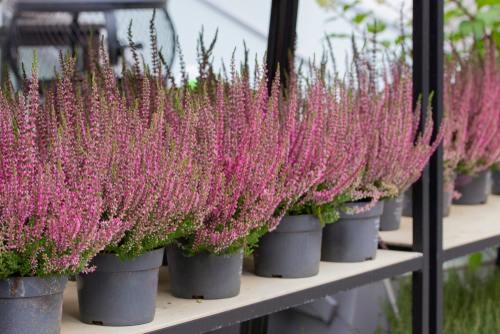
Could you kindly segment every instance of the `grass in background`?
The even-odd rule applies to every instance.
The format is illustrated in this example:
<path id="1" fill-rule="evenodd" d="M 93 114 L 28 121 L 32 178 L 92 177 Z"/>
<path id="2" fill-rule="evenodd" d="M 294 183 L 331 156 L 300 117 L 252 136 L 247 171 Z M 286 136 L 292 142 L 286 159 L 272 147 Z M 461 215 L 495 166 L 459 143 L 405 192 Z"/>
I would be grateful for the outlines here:
<path id="1" fill-rule="evenodd" d="M 489 270 L 487 274 L 479 275 L 478 269 L 478 255 L 473 255 L 470 260 L 468 268 L 461 272 L 454 270 L 449 270 L 447 279 L 444 283 L 444 334 L 487 334 L 500 333 L 500 270 Z M 400 314 L 399 320 L 395 315 L 389 305 L 384 305 L 386 316 L 391 327 L 391 334 L 412 334 L 411 323 L 412 315 L 411 311 L 412 293 L 411 275 L 399 279 L 400 288 L 397 303 Z M 387 333 L 379 328 L 375 334 Z"/>

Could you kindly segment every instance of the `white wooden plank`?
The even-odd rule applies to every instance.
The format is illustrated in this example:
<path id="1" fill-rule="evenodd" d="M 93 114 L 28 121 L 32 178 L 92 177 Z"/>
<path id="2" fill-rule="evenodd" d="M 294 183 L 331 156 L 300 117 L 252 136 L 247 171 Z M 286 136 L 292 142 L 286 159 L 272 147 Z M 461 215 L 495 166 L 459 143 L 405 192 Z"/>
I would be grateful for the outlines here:
<path id="1" fill-rule="evenodd" d="M 496 236 L 500 236 L 500 196 L 496 195 L 490 195 L 486 204 L 482 205 L 453 205 L 449 217 L 443 218 L 443 249 L 445 250 L 464 245 Z M 401 221 L 401 225 L 400 230 L 380 232 L 380 236 L 384 242 L 390 245 L 411 247 L 413 243 L 412 222 L 412 218 L 403 217 Z"/>

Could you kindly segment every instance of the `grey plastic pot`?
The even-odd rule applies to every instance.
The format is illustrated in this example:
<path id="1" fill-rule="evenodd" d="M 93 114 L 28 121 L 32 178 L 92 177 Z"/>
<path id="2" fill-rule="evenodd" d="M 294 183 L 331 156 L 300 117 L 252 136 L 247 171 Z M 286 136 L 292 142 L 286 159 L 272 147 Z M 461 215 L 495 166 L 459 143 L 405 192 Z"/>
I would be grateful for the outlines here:
<path id="1" fill-rule="evenodd" d="M 404 194 L 403 194 L 391 200 L 386 200 L 384 204 L 383 212 L 380 219 L 380 231 L 389 231 L 398 230 L 400 226 L 401 217 L 402 215 L 404 198 Z"/>
<path id="2" fill-rule="evenodd" d="M 321 254 L 321 244 L 323 227 L 320 222 L 319 218 L 310 214 L 305 215 L 289 216 L 284 216 L 275 230 L 264 235 L 260 239 L 254 252 L 254 260 L 255 274 L 259 276 L 268 277 L 291 278 L 301 278 L 314 276 L 318 274 Z"/>
<path id="3" fill-rule="evenodd" d="M 124 326 L 144 324 L 153 321 L 155 313 L 159 270 L 163 260 L 164 248 L 160 248 L 146 253 L 132 260 L 120 261 L 118 255 L 113 253 L 97 254 L 90 264 L 97 266 L 94 272 L 85 274 L 81 273 L 76 274 L 78 298 L 80 313 L 80 319 L 83 323 L 107 326 Z"/>
<path id="4" fill-rule="evenodd" d="M 404 194 L 403 211 L 403 216 L 406 217 L 412 217 L 412 187 L 410 186 L 411 187 L 407 189 Z M 449 192 L 443 191 L 443 217 L 448 217 L 450 213 L 452 202 L 452 194 Z"/>
<path id="5" fill-rule="evenodd" d="M 243 251 L 241 248 L 237 253 L 230 255 L 216 256 L 206 251 L 200 252 L 190 257 L 184 256 L 188 253 L 174 244 L 170 244 L 167 251 L 169 275 L 171 287 L 171 292 L 174 297 L 186 299 L 217 299 L 228 298 L 237 296 L 240 292 L 243 258 Z"/>
<path id="6" fill-rule="evenodd" d="M 0 279 L 0 333 L 25 334 L 55 334 L 60 333 L 61 320 L 62 316 L 62 305 L 63 293 L 67 284 L 67 277 L 61 276 L 48 279 L 36 277 L 15 277 L 4 279 Z"/>
<path id="7" fill-rule="evenodd" d="M 339 220 L 331 224 L 327 224 L 323 231 L 321 254 L 321 260 L 331 262 L 362 262 L 375 259 L 378 243 L 378 234 L 380 223 L 380 216 L 383 214 L 384 202 L 380 201 L 371 209 L 365 212 L 350 215 L 341 211 Z M 347 203 L 343 205 L 349 208 L 357 206 L 362 207 L 369 204 L 361 201 L 360 203 Z"/>
<path id="8" fill-rule="evenodd" d="M 458 199 L 454 199 L 452 204 L 461 205 L 471 205 L 486 204 L 491 188 L 491 171 L 483 171 L 479 172 L 477 177 L 475 177 L 464 175 L 459 175 L 455 181 L 455 188 L 462 196 Z"/>
<path id="9" fill-rule="evenodd" d="M 499 195 L 500 195 L 500 171 L 495 171 L 497 170 L 493 171 L 492 172 L 492 194 Z"/>

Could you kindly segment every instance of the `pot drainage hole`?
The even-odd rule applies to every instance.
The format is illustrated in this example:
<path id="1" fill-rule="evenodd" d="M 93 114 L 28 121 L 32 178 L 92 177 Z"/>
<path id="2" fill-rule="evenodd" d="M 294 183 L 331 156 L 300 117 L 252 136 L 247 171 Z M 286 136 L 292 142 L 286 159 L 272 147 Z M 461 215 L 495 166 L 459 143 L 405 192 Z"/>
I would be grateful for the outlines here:
<path id="1" fill-rule="evenodd" d="M 95 325 L 103 326 L 103 322 L 101 321 L 93 321 L 91 322 Z"/>
<path id="2" fill-rule="evenodd" d="M 282 278 L 282 275 L 280 275 L 272 274 L 272 277 L 275 278 Z"/>
<path id="3" fill-rule="evenodd" d="M 369 257 L 365 259 L 365 261 L 369 261 L 372 260 L 372 257 Z"/>
<path id="4" fill-rule="evenodd" d="M 192 299 L 204 299 L 204 296 L 202 295 L 192 295 Z"/>

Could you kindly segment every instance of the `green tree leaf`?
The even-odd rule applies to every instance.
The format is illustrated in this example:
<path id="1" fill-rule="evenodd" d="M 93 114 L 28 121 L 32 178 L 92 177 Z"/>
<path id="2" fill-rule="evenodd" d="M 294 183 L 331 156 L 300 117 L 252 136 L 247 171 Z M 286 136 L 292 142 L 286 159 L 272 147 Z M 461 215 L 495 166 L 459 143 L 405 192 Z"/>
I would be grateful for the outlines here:
<path id="1" fill-rule="evenodd" d="M 359 24 L 360 23 L 369 15 L 372 13 L 371 10 L 370 12 L 362 14 L 359 14 L 355 16 L 352 20 L 354 22 Z"/>
<path id="2" fill-rule="evenodd" d="M 386 26 L 381 22 L 380 21 L 376 21 L 376 25 L 374 24 L 367 23 L 367 30 L 372 33 L 376 32 L 375 31 L 375 29 L 377 33 L 379 33 L 385 30 Z"/>
<path id="3" fill-rule="evenodd" d="M 475 0 L 477 1 L 477 5 L 479 9 L 487 5 L 495 5 L 500 4 L 500 0 Z"/>

